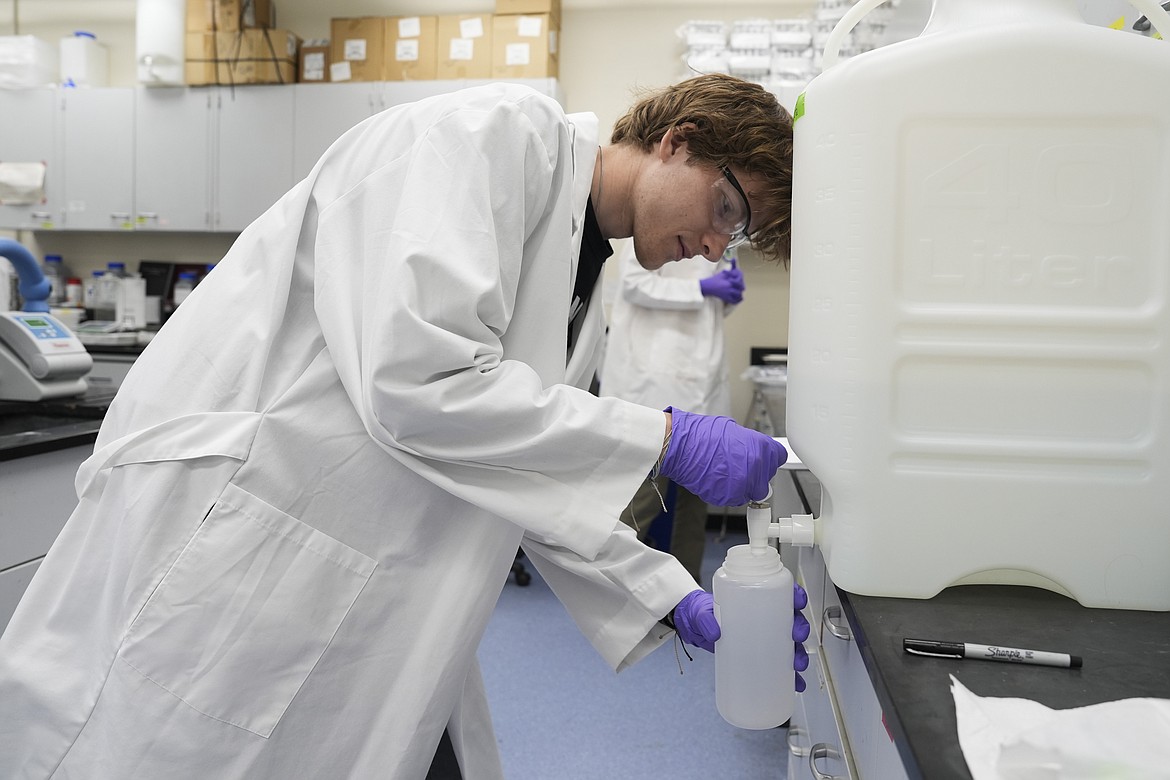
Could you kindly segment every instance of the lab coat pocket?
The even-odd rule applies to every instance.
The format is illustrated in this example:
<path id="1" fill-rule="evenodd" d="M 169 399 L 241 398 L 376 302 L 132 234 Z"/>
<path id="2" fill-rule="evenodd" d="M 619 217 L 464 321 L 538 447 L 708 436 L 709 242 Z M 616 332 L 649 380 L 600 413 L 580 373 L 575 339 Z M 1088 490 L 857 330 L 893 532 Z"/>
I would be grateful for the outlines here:
<path id="1" fill-rule="evenodd" d="M 131 627 L 120 652 L 122 661 L 199 712 L 268 738 L 327 647 L 377 565 L 374 560 L 286 514 L 230 483 L 198 531 L 180 554 Z"/>

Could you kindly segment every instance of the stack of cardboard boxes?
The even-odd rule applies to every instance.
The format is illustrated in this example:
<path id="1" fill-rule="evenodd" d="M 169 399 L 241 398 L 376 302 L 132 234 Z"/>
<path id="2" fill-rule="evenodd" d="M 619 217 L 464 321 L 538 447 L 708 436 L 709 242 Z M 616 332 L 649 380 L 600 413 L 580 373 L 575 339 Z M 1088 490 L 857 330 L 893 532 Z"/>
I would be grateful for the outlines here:
<path id="1" fill-rule="evenodd" d="M 271 28 L 272 9 L 270 0 L 187 0 L 185 81 L 190 85 L 222 85 L 295 83 L 297 74 L 297 62 L 300 39 L 290 31 Z"/>
<path id="2" fill-rule="evenodd" d="M 291 31 L 272 28 L 272 0 L 187 0 L 185 81 L 190 85 L 280 84 L 297 82 L 393 81 L 447 79 L 497 79 L 557 77 L 561 0 L 496 0 L 495 13 L 381 17 L 333 18 L 330 39 L 303 42 Z"/>
<path id="3" fill-rule="evenodd" d="M 561 5 L 560 0 L 496 0 L 496 14 L 342 18 L 331 19 L 331 39 L 326 53 L 322 47 L 306 48 L 302 54 L 301 81 L 385 81 L 441 79 L 540 78 L 557 76 Z"/>

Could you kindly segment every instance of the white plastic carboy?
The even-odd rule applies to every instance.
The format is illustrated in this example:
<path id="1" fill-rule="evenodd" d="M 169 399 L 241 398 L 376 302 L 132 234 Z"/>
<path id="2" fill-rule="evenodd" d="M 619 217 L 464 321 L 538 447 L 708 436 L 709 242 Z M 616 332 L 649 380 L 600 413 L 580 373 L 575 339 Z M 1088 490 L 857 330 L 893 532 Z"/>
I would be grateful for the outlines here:
<path id="1" fill-rule="evenodd" d="M 1170 103 L 1170 42 L 1084 23 L 1076 0 L 937 0 L 922 35 L 837 62 L 840 43 L 878 0 L 864 0 L 851 7 L 826 43 L 823 72 L 810 82 L 795 107 L 792 248 L 786 428 L 792 446 L 823 487 L 817 538 L 833 583 L 854 594 L 928 599 L 951 585 L 990 583 L 1041 586 L 1092 607 L 1170 611 L 1170 280 Z M 1163 36 L 1170 36 L 1170 19 L 1156 0 L 1131 0 Z"/>
<path id="2" fill-rule="evenodd" d="M 721 636 L 715 646 L 717 711 L 729 724 L 746 729 L 766 729 L 778 727 L 791 717 L 795 703 L 792 627 L 793 623 L 793 576 L 783 565 L 778 550 L 769 543 L 769 535 L 788 542 L 798 538 L 812 545 L 811 517 L 797 518 L 807 524 L 794 532 L 788 523 L 771 523 L 770 491 L 763 501 L 750 503 L 747 510 L 749 544 L 730 547 L 722 566 L 715 572 L 712 589 Z"/>

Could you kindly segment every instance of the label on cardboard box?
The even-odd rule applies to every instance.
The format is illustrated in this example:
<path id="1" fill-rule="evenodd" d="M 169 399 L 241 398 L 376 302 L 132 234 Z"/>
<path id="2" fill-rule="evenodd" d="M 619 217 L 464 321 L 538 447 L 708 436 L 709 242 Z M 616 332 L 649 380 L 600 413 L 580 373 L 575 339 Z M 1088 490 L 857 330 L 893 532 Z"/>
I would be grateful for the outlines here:
<path id="1" fill-rule="evenodd" d="M 416 39 L 400 40 L 396 42 L 395 57 L 396 61 L 417 61 L 419 58 L 419 41 Z"/>
<path id="2" fill-rule="evenodd" d="M 517 20 L 517 34 L 521 37 L 540 37 L 542 33 L 542 17 L 520 16 Z"/>
<path id="3" fill-rule="evenodd" d="M 549 30 L 549 53 L 556 56 L 558 47 L 557 45 L 558 37 L 557 30 Z"/>
<path id="4" fill-rule="evenodd" d="M 401 38 L 418 38 L 421 34 L 421 24 L 420 17 L 404 17 L 398 20 L 398 36 Z M 417 54 L 413 59 L 417 59 Z"/>
<path id="5" fill-rule="evenodd" d="M 344 42 L 344 59 L 348 61 L 366 61 L 367 43 L 365 39 L 346 39 Z"/>
<path id="6" fill-rule="evenodd" d="M 511 43 L 506 45 L 505 54 L 505 64 L 509 66 L 519 66 L 528 65 L 531 59 L 530 54 L 531 46 L 527 43 Z"/>
<path id="7" fill-rule="evenodd" d="M 469 19 L 461 20 L 459 24 L 460 30 L 460 37 L 466 39 L 478 38 L 484 36 L 484 30 L 482 18 L 478 17 Z"/>
<path id="8" fill-rule="evenodd" d="M 330 64 L 330 80 L 335 82 L 342 81 L 348 81 L 352 79 L 352 71 L 349 60 Z"/>
<path id="9" fill-rule="evenodd" d="M 474 41 L 470 39 L 461 38 L 459 39 L 451 39 L 449 47 L 449 59 L 455 61 L 470 61 L 474 59 Z"/>
<path id="10" fill-rule="evenodd" d="M 324 80 L 325 76 L 326 57 L 324 52 L 311 52 L 306 54 L 303 59 L 303 78 L 307 81 L 320 81 Z"/>

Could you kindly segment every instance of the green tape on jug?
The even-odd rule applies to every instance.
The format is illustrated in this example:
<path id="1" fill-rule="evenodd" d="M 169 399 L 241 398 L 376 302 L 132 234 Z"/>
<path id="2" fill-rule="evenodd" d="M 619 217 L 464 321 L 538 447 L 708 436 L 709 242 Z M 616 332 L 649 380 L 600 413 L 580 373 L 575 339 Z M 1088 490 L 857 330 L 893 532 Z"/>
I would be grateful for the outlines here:
<path id="1" fill-rule="evenodd" d="M 801 92 L 796 101 L 793 117 L 793 121 L 794 123 L 805 114 L 805 93 Z"/>

